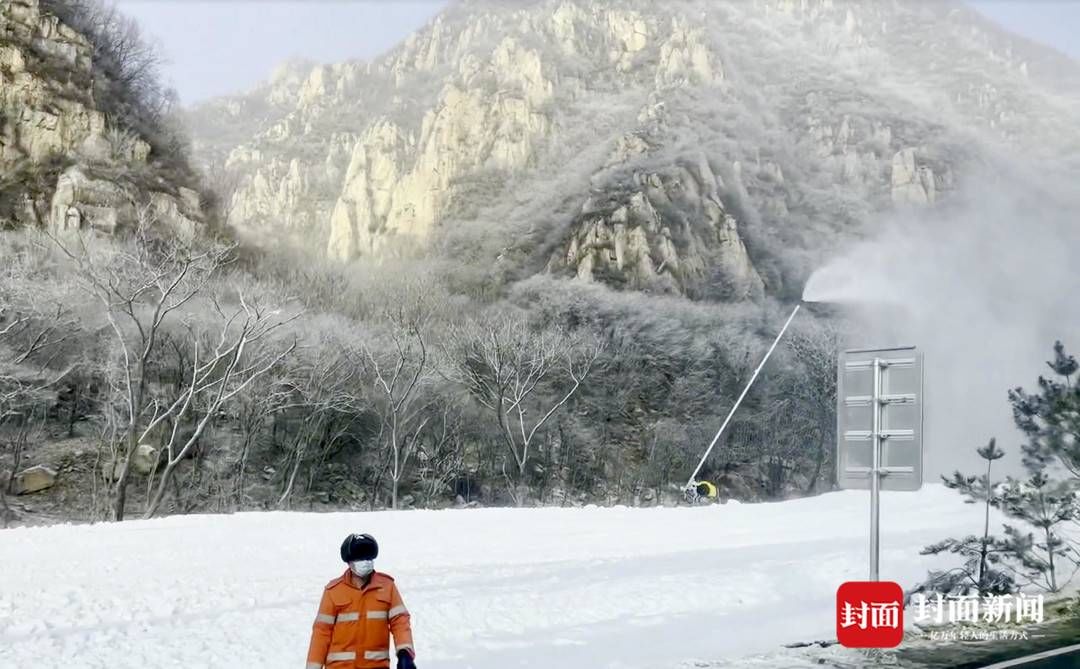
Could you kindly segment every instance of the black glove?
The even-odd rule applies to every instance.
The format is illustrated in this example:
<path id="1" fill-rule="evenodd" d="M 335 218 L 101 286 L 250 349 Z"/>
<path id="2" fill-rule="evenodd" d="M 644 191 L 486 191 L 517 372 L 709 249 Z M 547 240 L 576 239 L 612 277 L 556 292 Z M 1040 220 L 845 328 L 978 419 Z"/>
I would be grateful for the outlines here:
<path id="1" fill-rule="evenodd" d="M 416 669 L 416 666 L 412 657 L 408 650 L 402 650 L 397 651 L 397 656 L 398 660 L 397 669 Z"/>

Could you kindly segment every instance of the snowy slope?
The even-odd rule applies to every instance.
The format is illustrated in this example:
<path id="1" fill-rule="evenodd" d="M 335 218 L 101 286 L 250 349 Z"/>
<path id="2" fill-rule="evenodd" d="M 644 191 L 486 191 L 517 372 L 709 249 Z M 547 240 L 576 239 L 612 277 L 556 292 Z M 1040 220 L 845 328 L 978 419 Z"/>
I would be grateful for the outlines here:
<path id="1" fill-rule="evenodd" d="M 175 517 L 143 522 L 0 531 L 0 667 L 247 667 L 269 669 L 303 667 L 311 623 L 323 584 L 343 570 L 336 553 L 342 536 L 351 530 L 373 532 L 383 547 L 376 567 L 395 575 L 412 612 L 421 668 L 435 669 L 676 667 L 694 659 L 710 661 L 768 651 L 787 641 L 831 638 L 835 589 L 843 581 L 866 577 L 868 494 L 851 491 L 783 503 L 668 509 L 571 509 L 432 511 L 332 514 L 274 513 Z M 971 533 L 981 526 L 981 510 L 937 484 L 916 493 L 885 493 L 883 507 L 882 576 L 908 586 L 925 574 L 930 563 L 917 549 L 944 536 Z"/>

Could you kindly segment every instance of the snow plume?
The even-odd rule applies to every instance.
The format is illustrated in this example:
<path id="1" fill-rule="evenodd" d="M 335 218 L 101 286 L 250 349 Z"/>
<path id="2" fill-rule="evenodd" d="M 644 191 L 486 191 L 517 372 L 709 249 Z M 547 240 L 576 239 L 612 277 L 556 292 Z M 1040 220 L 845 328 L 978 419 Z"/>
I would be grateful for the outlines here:
<path id="1" fill-rule="evenodd" d="M 1010 387 L 1034 387 L 1037 376 L 1048 372 L 1044 364 L 1057 338 L 1075 352 L 1080 346 L 1080 197 L 1069 191 L 1068 181 L 1012 170 L 970 179 L 940 207 L 896 213 L 866 240 L 855 244 L 808 279 L 805 300 L 842 303 L 854 323 L 847 342 L 853 347 L 915 344 L 925 352 L 925 434 L 926 472 L 931 478 L 954 469 L 970 470 L 976 462 L 975 449 L 996 435 L 1007 452 L 1006 469 L 1018 474 L 1020 436 L 1013 426 L 1006 393 Z"/>

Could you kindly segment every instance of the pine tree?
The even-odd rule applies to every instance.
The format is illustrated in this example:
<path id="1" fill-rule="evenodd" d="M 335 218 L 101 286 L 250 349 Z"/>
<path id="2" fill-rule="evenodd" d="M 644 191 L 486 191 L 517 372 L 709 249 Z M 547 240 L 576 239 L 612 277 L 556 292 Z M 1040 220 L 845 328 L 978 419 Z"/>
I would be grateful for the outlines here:
<path id="1" fill-rule="evenodd" d="M 1056 341 L 1054 347 L 1054 359 L 1046 362 L 1058 379 L 1038 378 L 1039 393 L 1029 394 L 1019 387 L 1008 393 L 1016 425 L 1027 436 L 1028 442 L 1022 447 L 1025 467 L 1031 472 L 1044 471 L 1056 460 L 1076 478 L 1080 478 L 1080 375 L 1076 374 L 1080 366 L 1075 357 L 1066 353 L 1062 342 Z"/>
<path id="2" fill-rule="evenodd" d="M 1061 590 L 1080 569 L 1080 557 L 1074 547 L 1068 543 L 1059 529 L 1061 525 L 1078 518 L 1078 497 L 1067 482 L 1053 481 L 1043 471 L 1033 471 L 1028 479 L 1020 481 L 1011 478 L 995 503 L 1010 517 L 1023 521 L 1036 528 L 1040 535 L 1037 541 L 1034 532 L 1025 532 L 1010 525 L 1005 526 L 1006 539 L 1003 546 L 1012 559 L 1019 564 L 1019 571 L 1031 582 L 1053 593 Z"/>
<path id="3" fill-rule="evenodd" d="M 1009 476 L 1004 483 L 993 483 L 991 476 L 993 462 L 1005 455 L 993 439 L 977 452 L 987 461 L 986 474 L 976 477 L 954 472 L 951 478 L 942 477 L 945 485 L 964 494 L 966 503 L 982 502 L 985 506 L 983 537 L 970 535 L 962 539 L 948 539 L 924 548 L 922 554 L 954 553 L 965 559 L 961 568 L 930 572 L 927 581 L 912 591 L 966 594 L 974 590 L 980 595 L 1007 593 L 1015 589 L 1018 581 L 1059 593 L 1080 569 L 1080 554 L 1061 529 L 1063 524 L 1080 520 L 1080 382 L 1080 365 L 1059 340 L 1054 346 L 1054 359 L 1047 364 L 1059 379 L 1038 378 L 1039 393 L 1029 394 L 1019 387 L 1008 392 L 1015 423 L 1028 440 L 1021 446 L 1027 477 L 1022 481 Z M 1004 524 L 1004 539 L 990 535 L 990 507 L 999 508 L 1008 518 L 1024 522 L 1033 532 L 1010 524 Z M 1050 477 L 1058 464 L 1073 475 L 1071 480 L 1057 481 Z"/>
<path id="4" fill-rule="evenodd" d="M 1019 387 L 1009 392 L 1015 423 L 1028 440 L 1022 445 L 1023 463 L 1029 477 L 1021 482 L 1010 478 L 997 504 L 1009 517 L 1022 521 L 1035 528 L 1035 532 L 1025 532 L 1015 527 L 1005 526 L 1006 544 L 1013 560 L 1020 565 L 1019 570 L 1029 581 L 1055 593 L 1065 586 L 1080 567 L 1080 555 L 1060 529 L 1062 524 L 1080 519 L 1080 498 L 1076 492 L 1080 483 L 1080 375 L 1076 375 L 1080 365 L 1072 355 L 1067 354 L 1062 342 L 1054 343 L 1054 358 L 1046 363 L 1058 378 L 1053 380 L 1040 376 L 1038 380 L 1039 393 L 1029 394 Z M 1056 463 L 1072 474 L 1071 480 L 1057 481 L 1052 478 Z"/>
<path id="5" fill-rule="evenodd" d="M 941 477 L 945 486 L 957 490 L 966 497 L 965 504 L 983 503 L 985 507 L 985 518 L 982 536 L 969 535 L 961 539 L 950 538 L 926 547 L 920 553 L 924 555 L 947 553 L 957 554 L 964 559 L 962 566 L 953 569 L 930 572 L 927 581 L 916 588 L 917 592 L 931 591 L 946 594 L 968 594 L 975 591 L 980 596 L 1009 593 L 1016 586 L 1009 573 L 1000 568 L 1003 558 L 1010 549 L 1006 542 L 990 534 L 990 507 L 999 505 L 1001 498 L 997 491 L 998 486 L 991 478 L 993 462 L 1003 457 L 1004 451 L 996 446 L 996 439 L 991 439 L 987 445 L 976 450 L 987 463 L 985 475 L 979 476 L 964 476 L 958 471 L 954 472 L 951 478 Z"/>

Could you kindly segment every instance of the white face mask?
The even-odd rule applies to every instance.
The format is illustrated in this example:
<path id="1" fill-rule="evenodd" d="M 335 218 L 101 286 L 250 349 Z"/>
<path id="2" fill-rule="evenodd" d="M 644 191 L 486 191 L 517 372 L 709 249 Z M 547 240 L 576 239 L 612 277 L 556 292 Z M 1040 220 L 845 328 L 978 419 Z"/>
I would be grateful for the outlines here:
<path id="1" fill-rule="evenodd" d="M 371 574 L 374 570 L 373 560 L 362 560 L 360 561 L 355 561 L 350 563 L 350 569 L 358 577 L 363 578 Z"/>

